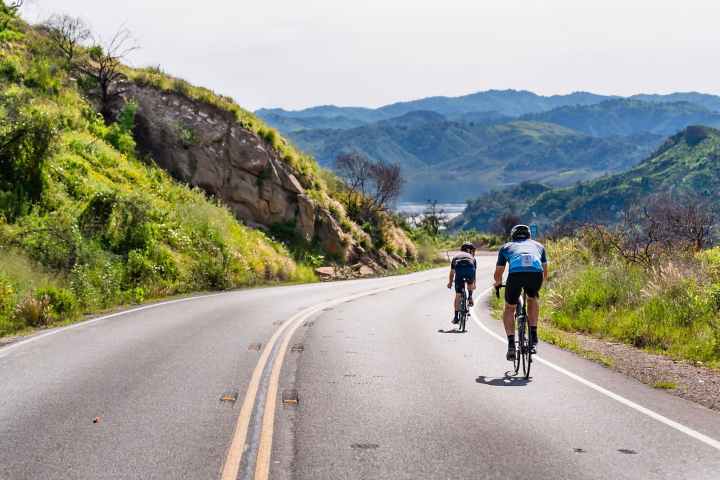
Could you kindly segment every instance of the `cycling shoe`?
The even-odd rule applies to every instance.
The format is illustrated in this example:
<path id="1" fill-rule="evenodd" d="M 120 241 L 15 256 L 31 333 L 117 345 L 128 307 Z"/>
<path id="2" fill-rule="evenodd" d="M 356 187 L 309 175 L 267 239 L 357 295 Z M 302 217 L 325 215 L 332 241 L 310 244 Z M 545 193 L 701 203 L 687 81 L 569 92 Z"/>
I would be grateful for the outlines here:
<path id="1" fill-rule="evenodd" d="M 510 361 L 514 361 L 515 359 L 516 354 L 515 349 L 508 349 L 506 356 L 506 360 Z"/>

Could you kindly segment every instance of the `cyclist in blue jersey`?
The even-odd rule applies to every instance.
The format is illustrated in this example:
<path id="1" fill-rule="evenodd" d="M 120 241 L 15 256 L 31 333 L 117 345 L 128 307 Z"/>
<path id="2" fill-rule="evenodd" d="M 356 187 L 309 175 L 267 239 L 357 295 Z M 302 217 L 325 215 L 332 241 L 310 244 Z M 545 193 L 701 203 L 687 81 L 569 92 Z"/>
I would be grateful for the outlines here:
<path id="1" fill-rule="evenodd" d="M 514 316 L 519 299 L 524 288 L 527 294 L 527 300 L 528 322 L 530 326 L 530 340 L 534 351 L 538 342 L 537 327 L 539 315 L 539 294 L 543 281 L 547 279 L 548 273 L 546 252 L 542 244 L 531 239 L 530 230 L 527 225 L 517 225 L 511 229 L 511 241 L 505 244 L 499 251 L 494 278 L 496 288 L 502 285 L 502 280 L 505 269 L 510 266 L 505 289 L 505 306 L 503 314 L 503 321 L 508 340 L 508 350 L 506 358 L 511 361 L 515 359 Z"/>
<path id="2" fill-rule="evenodd" d="M 448 289 L 452 287 L 454 282 L 456 294 L 454 300 L 454 317 L 451 323 L 456 324 L 459 322 L 459 313 L 462 294 L 466 283 L 468 292 L 468 306 L 473 307 L 473 293 L 475 288 L 477 263 L 475 257 L 475 247 L 471 242 L 466 242 L 461 247 L 461 252 L 454 256 L 451 262 L 451 267 L 447 287 Z"/>

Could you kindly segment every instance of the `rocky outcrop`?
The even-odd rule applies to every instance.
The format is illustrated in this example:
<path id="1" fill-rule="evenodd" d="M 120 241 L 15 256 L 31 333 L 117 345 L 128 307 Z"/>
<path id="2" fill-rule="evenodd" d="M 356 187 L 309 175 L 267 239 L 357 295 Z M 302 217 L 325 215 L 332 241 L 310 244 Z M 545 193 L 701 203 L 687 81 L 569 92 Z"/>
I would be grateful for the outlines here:
<path id="1" fill-rule="evenodd" d="M 301 181 L 289 166 L 282 161 L 275 149 L 259 136 L 238 123 L 234 114 L 211 105 L 190 99 L 178 93 L 161 91 L 152 87 L 127 83 L 123 100 L 134 99 L 138 104 L 136 119 L 135 136 L 140 153 L 149 155 L 160 166 L 178 180 L 200 188 L 224 202 L 237 217 L 250 226 L 266 229 L 276 224 L 294 224 L 297 234 L 307 241 L 317 239 L 326 252 L 341 260 L 347 260 L 354 250 L 352 237 L 343 230 L 329 211 L 320 207 L 307 195 Z"/>

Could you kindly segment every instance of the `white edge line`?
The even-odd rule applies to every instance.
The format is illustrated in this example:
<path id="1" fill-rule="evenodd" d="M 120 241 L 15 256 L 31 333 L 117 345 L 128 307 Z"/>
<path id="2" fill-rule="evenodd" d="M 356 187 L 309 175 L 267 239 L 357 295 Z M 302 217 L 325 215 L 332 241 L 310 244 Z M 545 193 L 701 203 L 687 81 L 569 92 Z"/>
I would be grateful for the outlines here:
<path id="1" fill-rule="evenodd" d="M 210 294 L 195 296 L 155 303 L 138 307 L 91 319 L 63 327 L 60 327 L 47 332 L 38 334 L 26 339 L 12 343 L 4 347 L 0 348 L 0 359 L 6 356 L 13 350 L 19 347 L 56 334 L 70 330 L 86 326 L 102 321 L 117 317 L 172 304 L 208 298 L 221 295 L 233 293 L 234 292 L 219 292 Z"/>
<path id="2" fill-rule="evenodd" d="M 679 431 L 720 451 L 720 441 L 701 433 L 634 402 L 624 397 L 598 385 L 586 379 L 536 355 L 534 358 L 541 363 L 574 380 L 606 396 L 651 418 Z M 505 343 L 506 339 L 491 330 L 483 323 L 479 319 L 475 313 L 474 309 L 471 309 L 471 315 L 476 323 L 487 333 L 501 342 Z M 493 290 L 491 288 L 482 293 L 487 294 Z"/>

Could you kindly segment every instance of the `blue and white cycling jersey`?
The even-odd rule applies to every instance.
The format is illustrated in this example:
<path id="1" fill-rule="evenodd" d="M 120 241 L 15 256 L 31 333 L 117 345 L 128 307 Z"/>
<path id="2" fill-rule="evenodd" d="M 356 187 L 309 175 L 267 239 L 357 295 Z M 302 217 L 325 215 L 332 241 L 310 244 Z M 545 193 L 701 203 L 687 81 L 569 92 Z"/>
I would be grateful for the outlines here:
<path id="1" fill-rule="evenodd" d="M 503 267 L 509 263 L 509 273 L 522 272 L 544 272 L 543 264 L 547 263 L 546 253 L 542 244 L 531 239 L 508 242 L 501 248 L 498 255 L 497 266 Z"/>

